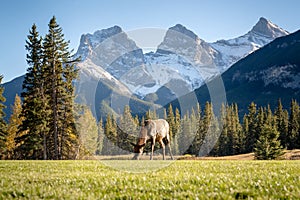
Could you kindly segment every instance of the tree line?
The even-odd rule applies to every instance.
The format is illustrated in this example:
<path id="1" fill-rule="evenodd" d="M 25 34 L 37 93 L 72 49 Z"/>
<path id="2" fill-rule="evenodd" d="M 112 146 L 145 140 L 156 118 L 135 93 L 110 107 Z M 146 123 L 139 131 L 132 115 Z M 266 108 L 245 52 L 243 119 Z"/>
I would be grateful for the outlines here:
<path id="1" fill-rule="evenodd" d="M 274 159 L 281 155 L 284 149 L 291 149 L 300 148 L 300 114 L 298 101 L 292 100 L 288 111 L 283 107 L 279 99 L 276 110 L 271 110 L 270 106 L 258 107 L 253 101 L 248 107 L 248 111 L 240 120 L 238 104 L 225 105 L 221 107 L 220 116 L 215 116 L 212 103 L 207 102 L 202 110 L 199 104 L 186 113 L 180 113 L 179 108 L 173 108 L 170 104 L 160 117 L 155 111 L 148 111 L 143 117 L 133 116 L 129 106 L 125 106 L 123 112 L 116 115 L 109 114 L 97 121 L 88 107 L 74 103 L 75 95 L 75 90 L 73 82 L 77 79 L 78 73 L 75 67 L 80 58 L 74 58 L 68 46 L 69 42 L 65 41 L 62 29 L 57 23 L 54 16 L 48 24 L 48 32 L 44 38 L 40 36 L 34 23 L 31 28 L 27 37 L 26 44 L 28 69 L 23 84 L 23 91 L 20 98 L 17 94 L 8 124 L 4 119 L 4 101 L 3 92 L 4 88 L 0 85 L 0 159 L 79 159 L 89 155 L 111 155 L 130 154 L 133 149 L 130 143 L 135 143 L 139 134 L 140 126 L 143 126 L 144 120 L 162 118 L 166 119 L 170 125 L 171 145 L 173 153 L 179 155 L 188 154 L 200 156 L 208 155 L 217 156 L 223 156 L 254 152 L 257 159 Z M 0 76 L 0 84 L 4 77 Z"/>
<path id="2" fill-rule="evenodd" d="M 253 101 L 248 107 L 248 111 L 240 121 L 238 106 L 237 104 L 226 105 L 222 105 L 219 117 L 216 117 L 213 111 L 213 104 L 206 102 L 203 112 L 199 104 L 189 112 L 181 115 L 178 108 L 173 109 L 171 105 L 164 112 L 163 116 L 158 116 L 155 111 L 148 111 L 144 119 L 152 119 L 163 118 L 167 120 L 170 125 L 171 145 L 173 153 L 178 155 L 189 154 L 199 156 L 203 156 L 207 155 L 214 156 L 226 156 L 254 152 L 256 159 L 275 159 L 282 155 L 284 149 L 295 149 L 300 148 L 300 114 L 299 105 L 296 100 L 292 100 L 290 106 L 289 111 L 283 108 L 281 101 L 278 99 L 278 104 L 276 109 L 272 111 L 270 106 L 262 107 L 258 107 Z M 100 131 L 98 140 L 100 149 L 96 149 L 99 155 L 109 155 L 128 154 L 128 151 L 123 151 L 131 147 L 121 148 L 120 142 L 126 143 L 123 139 L 118 141 L 118 135 L 122 132 L 138 136 L 139 126 L 143 126 L 144 117 L 139 121 L 139 117 L 133 117 L 130 112 L 130 107 L 126 106 L 121 116 L 117 120 L 113 115 L 108 115 L 106 123 L 103 125 L 102 119 L 98 126 Z"/>

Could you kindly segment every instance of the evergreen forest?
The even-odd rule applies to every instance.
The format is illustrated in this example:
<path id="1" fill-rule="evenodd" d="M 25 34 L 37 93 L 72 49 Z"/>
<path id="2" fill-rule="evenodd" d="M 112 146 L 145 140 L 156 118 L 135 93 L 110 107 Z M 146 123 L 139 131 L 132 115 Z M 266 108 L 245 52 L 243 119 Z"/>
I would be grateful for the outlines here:
<path id="1" fill-rule="evenodd" d="M 81 58 L 74 58 L 62 31 L 54 16 L 48 24 L 48 32 L 44 37 L 40 36 L 36 25 L 33 24 L 28 34 L 25 47 L 27 51 L 26 59 L 28 67 L 23 84 L 23 91 L 21 96 L 16 95 L 11 115 L 7 123 L 4 119 L 5 115 L 3 111 L 5 99 L 3 95 L 4 87 L 0 86 L 0 159 L 39 159 L 48 160 L 81 159 L 87 156 L 100 155 L 118 155 L 131 154 L 133 150 L 131 143 L 136 143 L 140 128 L 143 124 L 145 119 L 154 119 L 163 118 L 167 120 L 170 126 L 171 146 L 174 155 L 182 155 L 187 154 L 199 156 L 226 156 L 254 152 L 255 159 L 275 159 L 283 154 L 283 149 L 300 149 L 300 114 L 299 103 L 291 98 L 290 108 L 284 108 L 279 98 L 276 110 L 271 110 L 269 105 L 258 107 L 253 101 L 248 107 L 248 112 L 241 118 L 239 114 L 238 104 L 223 104 L 219 116 L 215 116 L 211 102 L 201 102 L 187 113 L 181 113 L 179 109 L 170 105 L 163 111 L 163 116 L 159 116 L 155 110 L 150 110 L 143 116 L 133 116 L 129 106 L 125 106 L 121 114 L 113 115 L 109 114 L 98 120 L 96 119 L 88 106 L 76 104 L 74 82 L 78 77 L 78 72 L 75 66 Z M 150 146 L 146 145 L 145 152 L 149 151 Z M 0 75 L 0 84 L 4 77 Z M 156 144 L 156 149 L 161 148 Z M 201 107 L 200 103 L 206 103 Z"/>

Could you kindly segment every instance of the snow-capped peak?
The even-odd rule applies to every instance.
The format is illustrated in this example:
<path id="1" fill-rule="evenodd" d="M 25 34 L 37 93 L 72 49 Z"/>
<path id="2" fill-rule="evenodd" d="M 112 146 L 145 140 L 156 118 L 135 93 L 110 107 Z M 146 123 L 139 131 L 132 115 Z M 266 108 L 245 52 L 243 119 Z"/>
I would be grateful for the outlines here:
<path id="1" fill-rule="evenodd" d="M 85 60 L 89 53 L 101 43 L 107 39 L 115 35 L 119 34 L 123 32 L 121 28 L 118 26 L 114 26 L 109 28 L 95 31 L 93 34 L 87 33 L 89 34 L 84 34 L 81 36 L 80 43 L 78 50 L 76 54 L 81 56 L 83 60 Z"/>
<path id="2" fill-rule="evenodd" d="M 254 27 L 252 29 L 250 32 L 251 32 L 274 39 L 278 37 L 284 36 L 289 34 L 289 33 L 270 21 L 263 17 L 261 17 Z"/>
<path id="3" fill-rule="evenodd" d="M 176 31 L 190 37 L 191 38 L 195 40 L 199 37 L 195 34 L 195 33 L 188 29 L 184 26 L 180 24 L 176 24 L 175 26 L 169 28 L 169 30 L 174 31 Z"/>
<path id="4" fill-rule="evenodd" d="M 208 43 L 198 37 L 194 32 L 179 24 L 169 28 L 163 40 L 159 45 L 155 53 L 143 54 L 143 51 L 127 35 L 120 27 L 116 26 L 110 28 L 97 31 L 92 34 L 88 34 L 82 35 L 79 48 L 77 53 L 83 58 L 83 62 L 79 66 L 86 74 L 91 75 L 93 74 L 95 79 L 108 79 L 116 85 L 121 84 L 125 85 L 130 91 L 142 98 L 151 93 L 156 93 L 160 88 L 165 87 L 172 89 L 173 94 L 177 93 L 171 87 L 176 82 L 176 87 L 183 88 L 186 93 L 201 86 L 204 82 L 217 75 L 225 71 L 237 61 L 270 42 L 277 37 L 288 35 L 288 32 L 282 29 L 265 18 L 261 17 L 252 29 L 244 35 L 230 40 L 222 40 L 212 43 Z M 182 95 L 184 92 L 179 91 L 178 94 Z M 95 70 L 98 66 L 101 70 Z"/>
<path id="5" fill-rule="evenodd" d="M 265 18 L 261 17 L 254 27 L 249 32 L 242 36 L 233 39 L 225 40 L 220 40 L 216 42 L 210 44 L 215 50 L 219 52 L 222 57 L 216 60 L 217 64 L 222 71 L 226 71 L 229 67 L 242 58 L 246 56 L 272 41 L 273 40 L 278 37 L 284 36 L 289 34 L 289 33 L 271 22 Z"/>

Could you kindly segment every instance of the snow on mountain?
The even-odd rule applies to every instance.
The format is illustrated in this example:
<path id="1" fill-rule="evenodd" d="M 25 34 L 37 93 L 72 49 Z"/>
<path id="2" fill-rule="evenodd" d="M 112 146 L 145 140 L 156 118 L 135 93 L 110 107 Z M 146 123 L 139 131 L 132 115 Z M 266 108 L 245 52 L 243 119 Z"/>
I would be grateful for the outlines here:
<path id="1" fill-rule="evenodd" d="M 128 38 L 125 32 L 123 32 L 121 28 L 116 26 L 110 28 L 96 31 L 94 34 L 85 34 L 81 36 L 80 44 L 76 55 L 81 57 L 82 61 L 77 66 L 80 71 L 80 83 L 84 83 L 89 81 L 97 83 L 99 81 L 104 81 L 109 83 L 113 87 L 119 90 L 129 94 L 132 92 L 120 81 L 121 77 L 128 73 L 132 69 L 137 68 L 144 63 L 144 56 L 142 50 L 136 46 L 135 42 Z"/>
<path id="2" fill-rule="evenodd" d="M 178 95 L 182 95 L 199 87 L 209 78 L 217 74 L 217 69 L 214 65 L 214 59 L 218 53 L 207 43 L 199 38 L 196 34 L 179 24 L 178 24 L 170 28 L 169 28 L 162 42 L 158 47 L 156 52 L 149 53 L 145 55 L 145 62 L 146 68 L 153 78 L 155 77 L 157 85 L 162 86 L 167 85 L 174 80 L 180 81 L 184 85 L 184 89 L 178 90 L 178 88 L 167 86 Z M 145 89 L 143 86 L 142 91 Z"/>
<path id="3" fill-rule="evenodd" d="M 173 27 L 169 28 L 164 39 L 162 43 L 158 46 L 157 53 L 171 53 L 179 55 L 186 58 L 190 63 L 200 65 L 210 65 L 213 61 L 213 54 L 216 53 L 210 46 L 210 45 L 203 40 L 199 38 L 196 34 L 189 30 L 185 27 L 179 24 L 178 24 Z"/>
<path id="4" fill-rule="evenodd" d="M 116 26 L 110 28 L 96 31 L 94 34 L 85 34 L 81 36 L 80 43 L 77 53 L 77 55 L 80 55 L 82 59 L 83 60 L 84 60 L 93 53 L 93 49 L 94 49 L 105 40 L 114 35 L 118 34 L 122 32 L 122 30 L 120 27 Z"/>
<path id="5" fill-rule="evenodd" d="M 151 52 L 153 53 L 145 54 L 145 62 L 144 71 L 150 78 L 144 79 L 144 84 L 135 86 L 135 87 L 127 83 L 130 89 L 140 96 L 144 96 L 150 93 L 154 93 L 160 88 L 167 85 L 173 80 L 177 81 L 181 80 L 184 85 L 185 91 L 179 91 L 171 86 L 166 86 L 178 95 L 182 95 L 182 94 L 192 90 L 192 89 L 197 88 L 201 86 L 203 82 L 201 75 L 193 66 L 178 55 L 174 54 L 160 54 Z M 135 76 L 133 72 L 131 75 Z"/>
<path id="6" fill-rule="evenodd" d="M 114 87 L 124 88 L 123 90 L 141 97 L 142 98 L 148 94 L 157 92 L 160 88 L 165 87 L 169 88 L 173 93 L 179 96 L 198 88 L 206 81 L 219 74 L 225 71 L 234 63 L 278 37 L 287 35 L 289 33 L 264 18 L 260 18 L 257 24 L 246 34 L 240 37 L 228 40 L 222 40 L 212 43 L 208 43 L 201 39 L 193 32 L 182 25 L 178 24 L 168 29 L 162 42 L 157 48 L 156 52 L 144 53 L 126 34 L 120 27 L 116 26 L 110 28 L 97 31 L 93 34 L 88 34 L 82 35 L 77 53 L 84 60 L 77 66 L 82 71 L 80 75 L 86 79 L 90 76 L 94 79 L 102 80 L 106 79 L 113 83 Z M 174 85 L 173 82 L 178 82 L 178 85 Z M 182 89 L 179 92 L 178 88 Z"/>
<path id="7" fill-rule="evenodd" d="M 258 49 L 274 40 L 276 38 L 290 34 L 288 32 L 282 29 L 265 18 L 261 17 L 255 26 L 246 34 L 242 36 L 233 39 L 225 40 L 220 40 L 216 42 L 209 44 L 222 55 L 221 59 L 217 61 L 219 67 L 222 72 L 227 70 L 229 67 L 242 58 L 248 55 Z"/>
<path id="8" fill-rule="evenodd" d="M 83 62 L 84 62 L 88 59 L 94 64 L 102 68 L 108 72 L 113 76 L 118 79 L 126 73 L 132 68 L 136 67 L 143 64 L 143 53 L 141 49 L 137 46 L 133 40 L 129 39 L 125 32 L 123 32 L 121 28 L 116 26 L 110 28 L 97 31 L 93 34 L 82 35 L 80 45 L 77 52 L 77 55 L 81 55 Z"/>

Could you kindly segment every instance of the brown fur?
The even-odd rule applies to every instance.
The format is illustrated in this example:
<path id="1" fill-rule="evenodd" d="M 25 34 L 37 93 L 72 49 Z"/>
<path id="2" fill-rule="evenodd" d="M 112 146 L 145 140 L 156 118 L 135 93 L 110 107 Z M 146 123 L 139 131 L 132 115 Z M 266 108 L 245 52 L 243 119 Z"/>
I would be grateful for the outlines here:
<path id="1" fill-rule="evenodd" d="M 170 140 L 169 129 L 169 125 L 167 121 L 163 119 L 159 119 L 155 120 L 146 120 L 145 122 L 145 126 L 142 126 L 140 132 L 139 138 L 137 143 L 134 147 L 134 153 L 136 153 L 133 159 L 139 159 L 139 157 L 143 152 L 143 150 L 147 142 L 150 141 L 151 143 L 151 154 L 150 158 L 152 161 L 153 157 L 153 154 L 155 142 L 158 142 L 162 148 L 163 154 L 163 158 L 165 161 L 165 146 L 166 144 L 169 148 L 171 159 L 173 159 L 172 152 L 171 154 Z"/>

